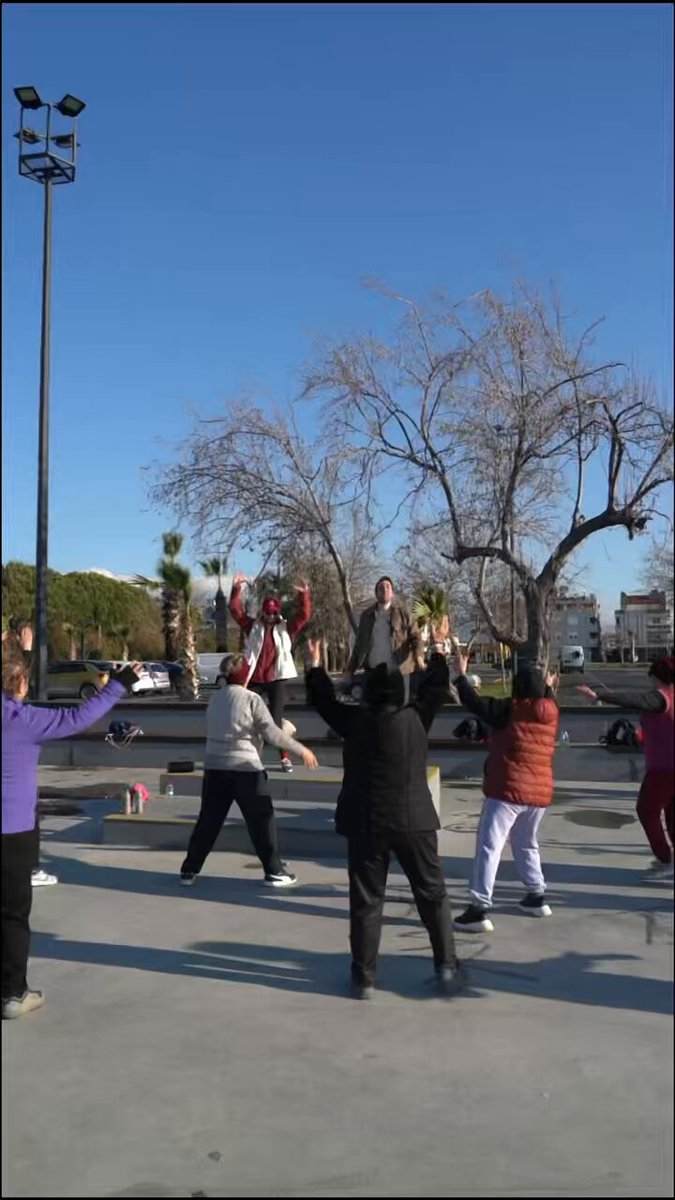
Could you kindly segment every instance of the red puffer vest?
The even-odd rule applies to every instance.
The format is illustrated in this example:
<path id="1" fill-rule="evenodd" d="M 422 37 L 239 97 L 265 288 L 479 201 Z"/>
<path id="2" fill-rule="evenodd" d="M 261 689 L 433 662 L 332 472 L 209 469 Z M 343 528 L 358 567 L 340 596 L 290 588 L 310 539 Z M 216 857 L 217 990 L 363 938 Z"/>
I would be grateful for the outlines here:
<path id="1" fill-rule="evenodd" d="M 504 800 L 511 803 L 546 808 L 551 802 L 553 794 L 553 765 L 559 718 L 558 706 L 552 698 L 537 700 L 513 700 L 511 721 L 505 728 L 492 734 L 483 790 L 486 797 Z"/>

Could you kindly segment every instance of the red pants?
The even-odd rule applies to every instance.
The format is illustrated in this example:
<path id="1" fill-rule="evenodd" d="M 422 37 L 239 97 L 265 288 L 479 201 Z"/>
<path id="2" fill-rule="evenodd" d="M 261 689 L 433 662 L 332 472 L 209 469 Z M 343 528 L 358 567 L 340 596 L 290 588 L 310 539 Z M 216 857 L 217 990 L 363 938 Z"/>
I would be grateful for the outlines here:
<path id="1" fill-rule="evenodd" d="M 672 862 L 672 848 L 675 840 L 673 824 L 674 806 L 675 774 L 671 771 L 649 769 L 646 774 L 640 789 L 636 811 L 656 859 L 665 864 Z M 665 822 L 668 838 L 664 832 L 662 813 L 665 813 Z"/>

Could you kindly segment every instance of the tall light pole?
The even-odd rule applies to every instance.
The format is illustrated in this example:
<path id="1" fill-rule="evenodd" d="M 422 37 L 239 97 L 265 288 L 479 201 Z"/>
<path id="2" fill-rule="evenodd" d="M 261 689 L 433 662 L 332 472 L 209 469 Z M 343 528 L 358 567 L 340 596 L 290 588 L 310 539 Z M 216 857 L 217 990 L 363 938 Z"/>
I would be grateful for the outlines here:
<path id="1" fill-rule="evenodd" d="M 36 571 L 34 661 L 35 667 L 34 692 L 37 700 L 46 700 L 48 629 L 48 597 L 47 580 L 48 546 L 49 416 L 50 332 L 52 213 L 52 187 L 56 184 L 71 183 L 75 180 L 78 143 L 76 133 L 77 120 L 86 103 L 67 93 L 60 102 L 43 102 L 34 87 L 19 87 L 14 89 L 21 111 L 21 125 L 16 137 L 19 141 L 19 174 L 44 185 L 43 264 L 41 322 L 39 429 L 37 520 L 36 543 Z M 41 132 L 26 125 L 26 113 L 37 112 L 46 109 L 46 123 Z M 55 112 L 72 123 L 66 131 L 52 132 Z"/>

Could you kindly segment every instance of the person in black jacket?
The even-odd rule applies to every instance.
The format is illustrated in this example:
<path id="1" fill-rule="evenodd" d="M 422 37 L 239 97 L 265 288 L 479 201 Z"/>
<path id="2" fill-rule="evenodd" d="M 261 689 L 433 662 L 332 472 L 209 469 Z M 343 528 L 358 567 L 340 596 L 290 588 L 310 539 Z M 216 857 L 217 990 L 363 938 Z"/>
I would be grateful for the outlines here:
<path id="1" fill-rule="evenodd" d="M 336 811 L 336 831 L 348 839 L 348 866 L 350 885 L 350 941 L 352 956 L 352 991 L 358 999 L 372 998 L 390 854 L 394 852 L 411 885 L 415 902 L 431 941 L 437 985 L 444 995 L 454 995 L 465 983 L 465 974 L 456 957 L 450 906 L 437 845 L 437 831 L 440 824 L 427 783 L 427 735 L 435 715 L 447 697 L 448 671 L 446 663 L 437 664 L 424 675 L 414 704 L 404 706 L 404 680 L 400 671 L 380 663 L 366 678 L 361 705 L 357 707 L 339 703 L 329 676 L 320 668 L 321 640 L 309 640 L 310 663 L 306 678 L 309 700 L 326 722 L 344 741 L 343 755 L 344 775 Z"/>

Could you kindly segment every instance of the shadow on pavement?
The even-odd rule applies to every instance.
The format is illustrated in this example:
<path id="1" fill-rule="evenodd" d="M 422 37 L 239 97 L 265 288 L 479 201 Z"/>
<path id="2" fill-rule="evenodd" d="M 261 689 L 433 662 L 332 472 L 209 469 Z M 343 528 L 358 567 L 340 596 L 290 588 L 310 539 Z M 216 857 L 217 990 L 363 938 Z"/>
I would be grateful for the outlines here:
<path id="1" fill-rule="evenodd" d="M 330 995 L 347 995 L 348 955 L 234 942 L 199 942 L 180 950 L 67 940 L 45 932 L 33 937 L 32 957 L 62 961 L 89 963 L 217 980 L 228 983 L 247 983 L 283 990 Z M 672 1012 L 672 988 L 669 982 L 593 970 L 598 963 L 636 960 L 629 954 L 584 954 L 571 952 L 552 958 L 516 964 L 486 959 L 470 963 L 470 986 L 464 998 L 479 998 L 492 991 L 594 1006 L 666 1014 Z M 382 955 L 379 963 L 378 990 L 416 999 L 433 998 L 434 994 L 428 983 L 431 973 L 430 958 Z"/>

